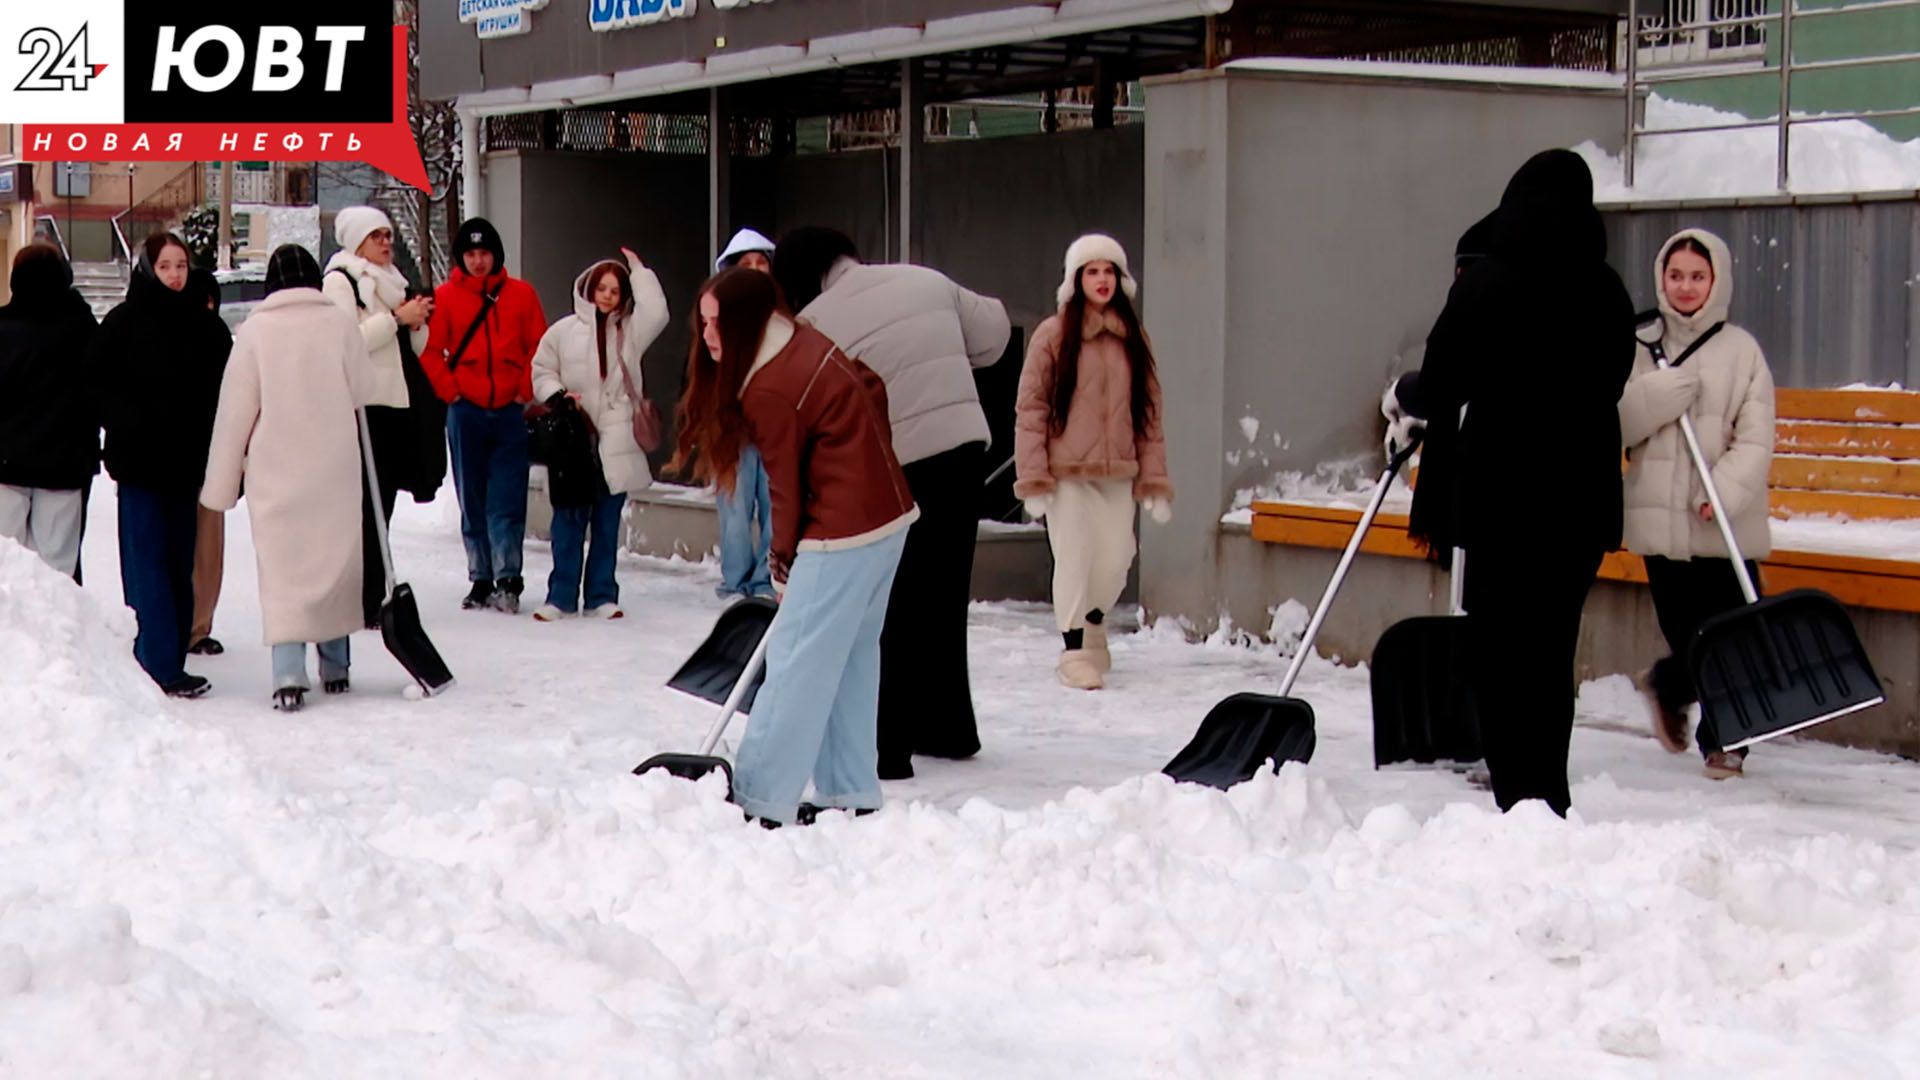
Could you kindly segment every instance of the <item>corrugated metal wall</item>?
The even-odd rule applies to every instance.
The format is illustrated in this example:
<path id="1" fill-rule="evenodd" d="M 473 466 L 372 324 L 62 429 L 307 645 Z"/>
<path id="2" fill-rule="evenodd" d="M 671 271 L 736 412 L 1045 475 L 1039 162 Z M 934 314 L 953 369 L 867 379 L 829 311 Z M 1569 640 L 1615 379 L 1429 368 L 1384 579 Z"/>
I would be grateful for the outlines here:
<path id="1" fill-rule="evenodd" d="M 1655 306 L 1653 262 L 1666 238 L 1685 227 L 1707 228 L 1727 241 L 1736 264 L 1731 320 L 1754 334 L 1765 350 L 1778 385 L 1822 388 L 1859 382 L 1920 388 L 1920 196 L 1899 199 L 1824 203 L 1809 200 L 1606 209 L 1611 259 L 1642 309 Z"/>

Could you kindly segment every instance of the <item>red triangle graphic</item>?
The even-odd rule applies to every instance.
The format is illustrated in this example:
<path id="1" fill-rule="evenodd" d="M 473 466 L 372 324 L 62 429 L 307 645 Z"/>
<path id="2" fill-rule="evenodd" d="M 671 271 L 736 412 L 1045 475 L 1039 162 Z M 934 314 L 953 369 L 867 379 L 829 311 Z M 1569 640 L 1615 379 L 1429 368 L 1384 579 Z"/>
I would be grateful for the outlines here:
<path id="1" fill-rule="evenodd" d="M 100 64 L 91 64 L 94 77 L 98 77 L 109 65 L 102 63 Z"/>

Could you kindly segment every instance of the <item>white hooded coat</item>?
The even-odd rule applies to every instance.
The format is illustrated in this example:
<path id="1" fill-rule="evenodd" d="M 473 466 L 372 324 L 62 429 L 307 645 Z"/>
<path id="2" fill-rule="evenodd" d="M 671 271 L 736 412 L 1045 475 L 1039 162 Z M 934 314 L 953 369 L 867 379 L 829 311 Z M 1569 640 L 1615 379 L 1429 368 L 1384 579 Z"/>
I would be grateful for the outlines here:
<path id="1" fill-rule="evenodd" d="M 633 493 L 645 490 L 653 482 L 647 460 L 631 433 L 635 402 L 630 399 L 621 367 L 630 373 L 635 390 L 644 396 L 642 359 L 645 350 L 665 328 L 669 317 L 665 297 L 656 274 L 637 260 L 627 262 L 634 295 L 627 310 L 614 313 L 607 331 L 609 364 L 602 378 L 596 338 L 597 311 L 588 292 L 591 276 L 601 259 L 577 276 L 573 292 L 574 313 L 556 322 L 544 335 L 533 359 L 532 381 L 536 400 L 543 401 L 560 391 L 579 395 L 581 407 L 598 430 L 600 459 L 609 492 Z"/>
<path id="2" fill-rule="evenodd" d="M 224 374 L 201 502 L 217 512 L 231 509 L 239 498 L 243 480 L 255 549 L 266 644 L 327 641 L 363 628 L 361 520 L 362 462 L 355 409 L 367 403 L 375 379 L 364 341 L 354 322 L 316 289 L 295 287 L 268 296 L 240 327 Z"/>
<path id="3" fill-rule="evenodd" d="M 1729 323 L 1686 360 L 1684 367 L 1699 376 L 1699 389 L 1690 410 L 1703 450 L 1744 557 L 1757 560 L 1771 552 L 1768 489 L 1775 436 L 1774 385 L 1760 345 L 1749 333 Z M 1624 486 L 1626 548 L 1638 554 L 1680 559 L 1729 557 L 1718 524 L 1701 519 L 1698 508 L 1708 500 L 1678 425 L 1681 410 L 1649 380 L 1657 370 L 1648 349 L 1642 345 L 1619 404 L 1622 437 L 1630 460 Z M 1687 229 L 1667 240 L 1655 262 L 1656 287 L 1665 327 L 1661 345 L 1672 362 L 1715 324 L 1726 321 L 1731 305 L 1732 261 L 1724 241 L 1703 229 Z M 1668 252 L 1684 239 L 1695 239 L 1709 250 L 1714 279 L 1707 302 L 1690 317 L 1675 312 L 1659 284 Z"/>

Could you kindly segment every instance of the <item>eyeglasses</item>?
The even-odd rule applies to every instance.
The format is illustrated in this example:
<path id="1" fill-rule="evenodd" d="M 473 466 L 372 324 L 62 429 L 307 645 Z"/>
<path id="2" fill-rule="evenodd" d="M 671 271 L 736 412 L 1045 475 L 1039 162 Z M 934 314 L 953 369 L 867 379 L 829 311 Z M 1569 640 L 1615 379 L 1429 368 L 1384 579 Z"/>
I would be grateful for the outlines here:
<path id="1" fill-rule="evenodd" d="M 377 229 L 368 234 L 368 239 L 376 240 L 384 242 L 391 242 L 393 238 L 393 234 L 391 230 L 387 229 Z"/>

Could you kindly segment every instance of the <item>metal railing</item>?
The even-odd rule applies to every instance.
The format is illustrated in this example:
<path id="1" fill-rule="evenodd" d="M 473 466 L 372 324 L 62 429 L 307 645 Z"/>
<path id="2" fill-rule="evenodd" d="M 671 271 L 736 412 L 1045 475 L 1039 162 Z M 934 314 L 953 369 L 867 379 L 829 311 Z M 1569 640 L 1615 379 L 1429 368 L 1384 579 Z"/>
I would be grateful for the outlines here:
<path id="1" fill-rule="evenodd" d="M 35 217 L 35 235 L 37 239 L 44 232 L 51 236 L 51 241 L 58 246 L 64 256 L 71 260 L 71 255 L 63 234 L 55 217 L 43 214 Z"/>
<path id="2" fill-rule="evenodd" d="M 1771 13 L 1710 19 L 1675 27 L 1656 15 L 1651 21 L 1642 17 L 1639 0 L 1628 0 L 1625 95 L 1624 181 L 1630 189 L 1634 183 L 1637 140 L 1644 137 L 1772 128 L 1777 130 L 1776 175 L 1778 189 L 1785 191 L 1789 188 L 1791 133 L 1796 125 L 1920 116 L 1920 107 L 1856 110 L 1795 117 L 1791 109 L 1792 80 L 1797 73 L 1862 68 L 1920 61 L 1920 50 L 1819 61 L 1796 61 L 1793 53 L 1793 29 L 1799 20 L 1920 8 L 1920 0 L 1871 0 L 1834 7 L 1802 8 L 1798 0 L 1776 0 L 1780 9 Z M 1751 78 L 1772 71 L 1778 79 L 1778 114 L 1773 118 L 1733 123 L 1647 129 L 1640 106 L 1641 92 L 1661 84 L 1731 78 Z M 1658 46 L 1660 39 L 1688 31 L 1726 31 L 1749 27 L 1772 27 L 1777 37 L 1778 59 L 1770 66 L 1676 71 L 1646 75 L 1640 71 L 1639 56 L 1644 41 Z"/>

